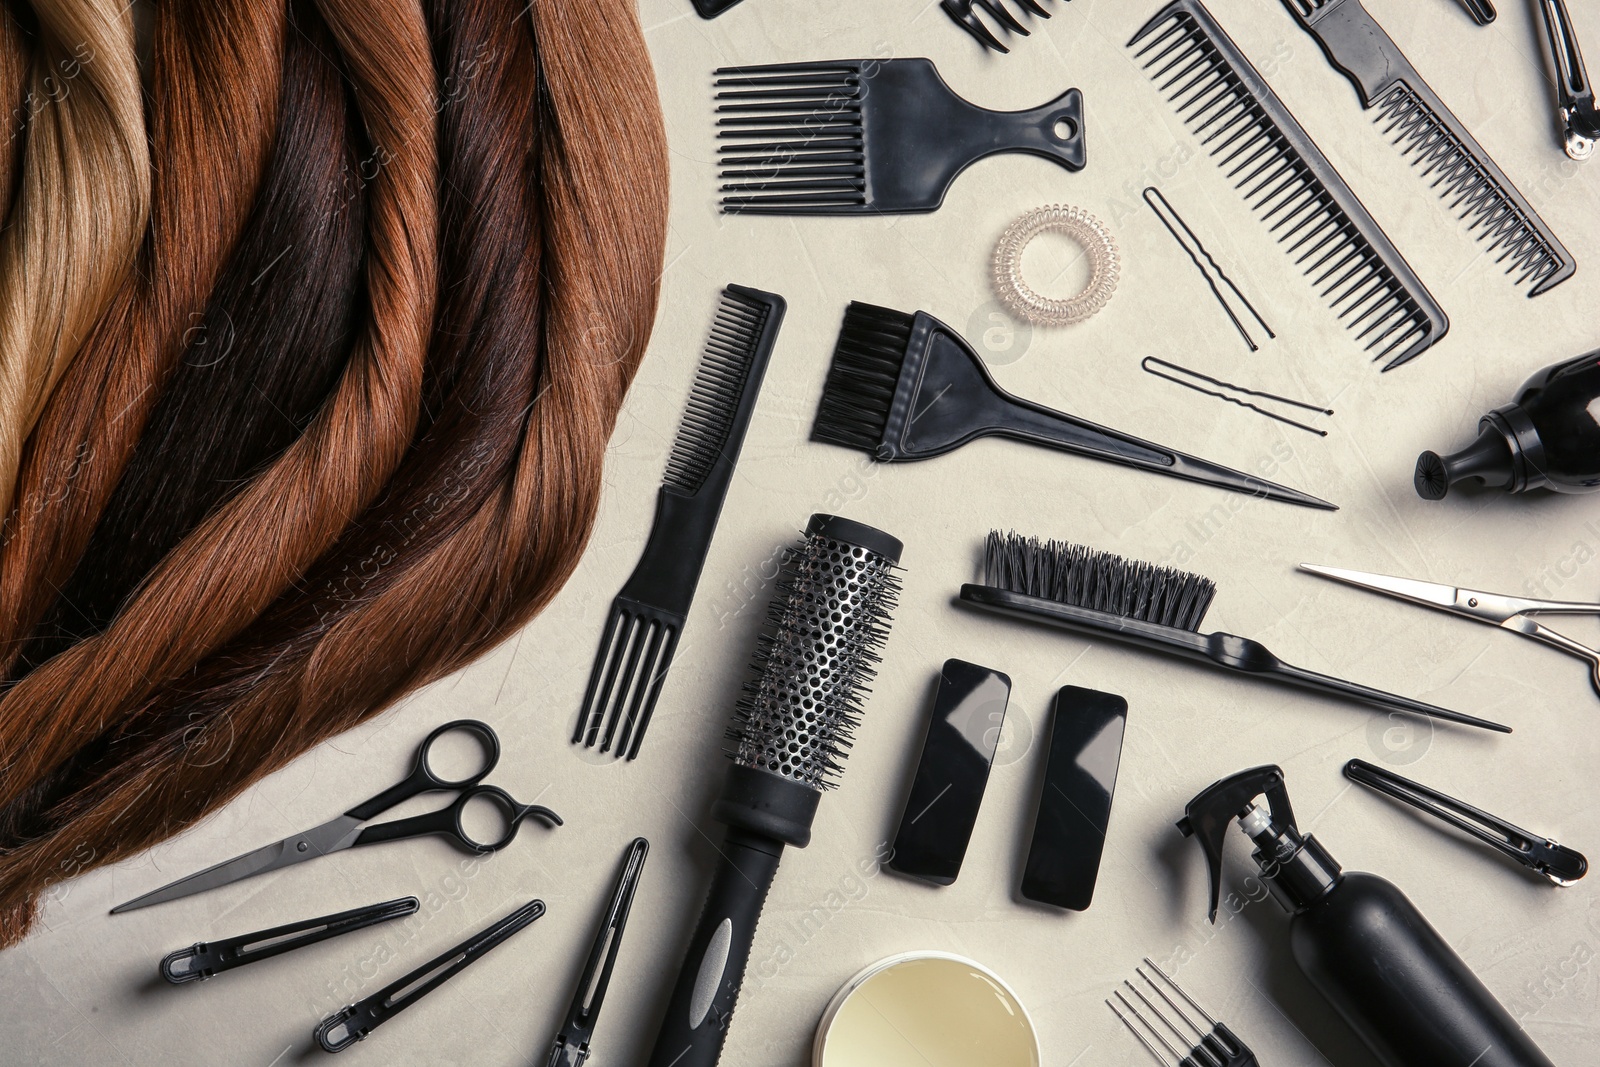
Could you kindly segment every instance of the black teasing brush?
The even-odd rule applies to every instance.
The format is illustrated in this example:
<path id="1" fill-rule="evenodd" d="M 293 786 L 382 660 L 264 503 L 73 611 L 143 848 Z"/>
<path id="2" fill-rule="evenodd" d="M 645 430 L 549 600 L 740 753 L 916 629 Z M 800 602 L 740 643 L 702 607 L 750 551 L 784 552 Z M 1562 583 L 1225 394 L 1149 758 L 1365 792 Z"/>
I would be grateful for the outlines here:
<path id="1" fill-rule="evenodd" d="M 985 584 L 968 584 L 961 587 L 960 602 L 980 609 L 1093 636 L 1104 637 L 1247 676 L 1268 679 L 1385 708 L 1506 733 L 1511 731 L 1504 725 L 1287 664 L 1258 641 L 1223 632 L 1198 632 L 1215 592 L 1214 582 L 1202 576 L 1065 542 L 991 531 L 985 544 Z"/>

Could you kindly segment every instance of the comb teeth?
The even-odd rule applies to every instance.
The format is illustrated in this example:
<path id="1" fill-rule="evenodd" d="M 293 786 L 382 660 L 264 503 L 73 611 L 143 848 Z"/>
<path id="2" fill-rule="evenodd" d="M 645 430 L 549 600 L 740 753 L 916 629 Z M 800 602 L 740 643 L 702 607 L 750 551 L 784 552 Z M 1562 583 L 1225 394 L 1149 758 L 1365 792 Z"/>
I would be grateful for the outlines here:
<path id="1" fill-rule="evenodd" d="M 574 741 L 592 749 L 598 741 L 600 753 L 611 752 L 614 746 L 619 757 L 635 758 L 679 641 L 686 617 L 629 599 L 616 598 L 590 676 Z"/>
<path id="2" fill-rule="evenodd" d="M 1257 1061 L 1253 1053 L 1224 1025 L 1211 1018 L 1178 984 L 1147 956 L 1135 974 L 1142 982 L 1125 981 L 1105 1003 L 1158 1062 L 1176 1067 L 1256 1067 Z"/>
<path id="3" fill-rule="evenodd" d="M 813 532 L 787 560 L 753 664 L 758 676 L 747 683 L 728 737 L 734 744 L 730 754 L 737 763 L 785 777 L 819 792 L 837 784 L 883 644 L 899 589 L 893 561 L 866 548 Z"/>
<path id="4" fill-rule="evenodd" d="M 1516 284 L 1529 286 L 1536 291 L 1564 266 L 1564 257 L 1544 238 L 1539 225 L 1524 212 L 1512 195 L 1480 165 L 1472 148 L 1462 142 L 1424 99 L 1403 82 L 1397 83 L 1376 107 L 1375 121 L 1427 179 L 1443 201 L 1464 220 L 1479 242 L 1487 242 L 1486 252 L 1505 265 L 1505 274 L 1515 275 Z"/>
<path id="5" fill-rule="evenodd" d="M 874 453 L 882 443 L 901 370 L 910 341 L 914 315 L 855 301 L 848 306 L 810 439 Z"/>
<path id="6" fill-rule="evenodd" d="M 1380 250 L 1366 234 L 1382 234 L 1355 196 L 1285 108 L 1273 98 L 1271 110 L 1234 65 L 1249 66 L 1241 55 L 1233 61 L 1217 43 L 1222 31 L 1203 25 L 1192 10 L 1176 6 L 1131 41 L 1147 72 L 1212 157 L 1339 318 L 1375 361 L 1386 360 L 1385 371 L 1410 360 L 1442 337 L 1448 325 L 1443 312 L 1414 278 L 1392 245 Z M 1351 209 L 1365 216 L 1361 225 L 1351 218 Z M 1252 79 L 1270 92 L 1251 68 Z"/>
<path id="7" fill-rule="evenodd" d="M 751 362 L 757 351 L 770 314 L 769 305 L 724 290 L 664 476 L 664 483 L 691 494 L 698 491 L 725 445 L 748 378 Z"/>
<path id="8" fill-rule="evenodd" d="M 975 8 L 986 11 L 1004 31 L 1028 37 L 1031 32 L 1005 6 L 1005 0 L 941 0 L 941 7 L 955 23 L 986 47 L 1008 54 L 1009 49 L 977 14 Z M 1024 13 L 1050 19 L 1052 13 L 1036 0 L 1012 0 Z"/>
<path id="9" fill-rule="evenodd" d="M 1077 544 L 991 531 L 985 544 L 985 582 L 993 587 L 1128 618 L 1197 632 L 1215 595 L 1215 583 L 1203 576 L 1127 558 Z"/>
<path id="10" fill-rule="evenodd" d="M 728 213 L 826 213 L 867 204 L 864 125 L 862 118 L 862 77 L 859 62 L 721 68 L 716 72 L 717 132 L 723 212 Z"/>

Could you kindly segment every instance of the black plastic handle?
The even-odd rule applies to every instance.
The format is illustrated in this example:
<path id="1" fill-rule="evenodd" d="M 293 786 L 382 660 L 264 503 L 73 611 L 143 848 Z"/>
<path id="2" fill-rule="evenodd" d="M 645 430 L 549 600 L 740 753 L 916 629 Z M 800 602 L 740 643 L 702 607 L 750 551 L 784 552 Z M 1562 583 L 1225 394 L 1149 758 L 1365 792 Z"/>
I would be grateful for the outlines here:
<path id="1" fill-rule="evenodd" d="M 522 821 L 529 817 L 537 818 L 552 826 L 563 825 L 562 818 L 550 809 L 539 805 L 522 805 L 498 786 L 475 785 L 464 789 L 452 804 L 436 811 L 367 827 L 360 832 L 352 843 L 351 847 L 427 835 L 442 835 L 452 837 L 467 849 L 480 854 L 488 854 L 504 848 L 513 840 Z M 501 809 L 505 818 L 504 829 L 498 837 L 489 841 L 480 841 L 471 836 L 465 826 L 463 817 L 468 806 L 479 798 L 486 798 Z"/>
<path id="2" fill-rule="evenodd" d="M 1337 0 L 1310 13 L 1306 13 L 1300 0 L 1283 0 L 1291 13 L 1316 39 L 1331 65 L 1346 75 L 1358 91 L 1365 109 L 1373 107 L 1389 88 L 1412 71 L 1412 66 L 1389 35 L 1376 22 L 1358 0 Z"/>
<path id="3" fill-rule="evenodd" d="M 783 845 L 769 839 L 730 829 L 700 922 L 694 935 L 649 1061 L 649 1067 L 714 1067 L 720 1058 L 765 900 L 782 855 Z"/>
<path id="4" fill-rule="evenodd" d="M 411 797 L 425 792 L 463 788 L 477 784 L 495 767 L 500 756 L 500 745 L 497 733 L 487 724 L 478 720 L 462 719 L 445 723 L 430 733 L 418 748 L 411 771 L 406 778 L 347 812 L 350 817 L 365 821 Z M 481 768 L 474 774 L 458 780 L 444 779 L 433 770 L 429 762 L 430 748 L 443 736 L 454 731 L 468 732 L 477 736 L 484 746 L 486 758 Z"/>

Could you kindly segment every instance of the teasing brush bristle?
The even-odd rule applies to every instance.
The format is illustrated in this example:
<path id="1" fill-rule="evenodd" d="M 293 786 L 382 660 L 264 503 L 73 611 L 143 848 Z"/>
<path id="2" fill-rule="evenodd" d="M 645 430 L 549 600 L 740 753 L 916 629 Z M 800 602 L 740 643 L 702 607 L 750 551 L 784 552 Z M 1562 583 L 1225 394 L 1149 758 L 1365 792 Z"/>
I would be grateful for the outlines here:
<path id="1" fill-rule="evenodd" d="M 1014 592 L 1129 618 L 1198 632 L 1215 593 L 1215 583 L 1203 576 L 1122 556 L 1073 543 L 992 531 L 985 542 L 985 584 Z"/>

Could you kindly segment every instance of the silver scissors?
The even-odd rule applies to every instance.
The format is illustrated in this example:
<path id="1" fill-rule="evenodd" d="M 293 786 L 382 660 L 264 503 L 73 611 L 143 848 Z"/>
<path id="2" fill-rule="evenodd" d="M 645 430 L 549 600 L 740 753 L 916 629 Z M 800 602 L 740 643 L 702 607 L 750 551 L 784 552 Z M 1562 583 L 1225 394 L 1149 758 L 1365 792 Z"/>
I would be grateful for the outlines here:
<path id="1" fill-rule="evenodd" d="M 1600 615 L 1600 604 L 1526 598 L 1353 570 L 1302 564 L 1299 569 L 1327 578 L 1510 630 L 1557 648 L 1588 662 L 1591 669 L 1591 683 L 1600 694 L 1600 649 L 1592 648 L 1549 628 L 1529 616 L 1536 613 Z"/>
<path id="2" fill-rule="evenodd" d="M 535 817 L 554 827 L 562 824 L 562 819 L 547 807 L 520 804 L 501 788 L 478 784 L 496 765 L 501 751 L 498 736 L 485 722 L 465 719 L 445 723 L 428 735 L 418 748 L 411 773 L 400 782 L 324 824 L 197 872 L 113 908 L 113 915 L 210 890 L 236 881 L 357 846 L 431 834 L 451 836 L 470 851 L 482 854 L 498 851 L 512 841 L 523 818 Z M 430 750 L 442 736 L 457 731 L 473 734 L 481 743 L 483 760 L 476 772 L 456 780 L 437 774 L 429 761 Z M 429 813 L 369 826 L 362 826 L 381 812 L 423 792 L 459 790 L 454 803 Z M 474 801 L 486 801 L 503 815 L 497 834 L 484 841 L 469 832 L 462 817 Z"/>

